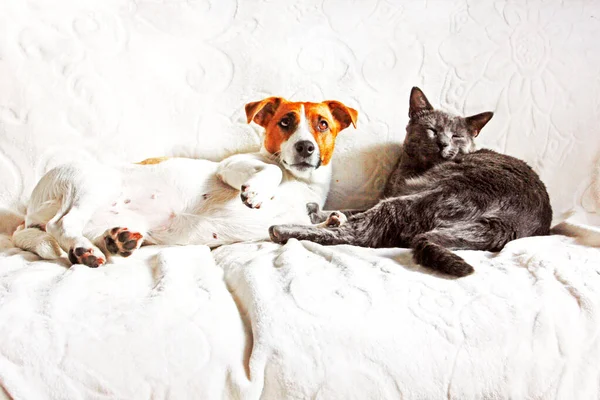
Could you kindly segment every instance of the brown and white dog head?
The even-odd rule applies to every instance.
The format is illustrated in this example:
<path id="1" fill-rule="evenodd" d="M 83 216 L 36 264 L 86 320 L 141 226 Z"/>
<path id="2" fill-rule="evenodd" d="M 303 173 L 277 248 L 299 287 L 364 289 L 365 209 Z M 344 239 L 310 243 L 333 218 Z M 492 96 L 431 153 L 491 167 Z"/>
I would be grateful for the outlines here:
<path id="1" fill-rule="evenodd" d="M 351 124 L 356 128 L 357 111 L 337 101 L 325 101 L 320 103 L 300 102 L 291 102 L 279 97 L 270 97 L 261 101 L 249 103 L 245 106 L 248 124 L 252 121 L 265 128 L 264 148 L 268 152 L 279 156 L 282 165 L 294 175 L 300 177 L 307 177 L 310 173 L 318 168 L 329 164 L 332 157 L 337 134 Z"/>

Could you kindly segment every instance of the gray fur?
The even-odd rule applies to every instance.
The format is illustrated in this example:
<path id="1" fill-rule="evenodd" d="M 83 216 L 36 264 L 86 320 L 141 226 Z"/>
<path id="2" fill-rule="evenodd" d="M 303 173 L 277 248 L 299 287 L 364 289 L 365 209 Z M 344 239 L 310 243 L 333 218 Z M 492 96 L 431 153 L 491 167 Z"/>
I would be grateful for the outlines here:
<path id="1" fill-rule="evenodd" d="M 450 275 L 465 276 L 473 272 L 473 267 L 448 249 L 464 249 L 500 251 L 508 241 L 523 237 L 549 234 L 552 212 L 546 188 L 537 175 L 524 161 L 489 150 L 475 150 L 474 139 L 494 114 L 488 112 L 465 118 L 433 109 L 420 89 L 412 88 L 407 133 L 399 161 L 384 191 L 385 198 L 372 208 L 363 212 L 351 211 L 347 222 L 339 227 L 325 227 L 293 225 L 281 225 L 270 227 L 271 240 L 282 243 L 291 238 L 309 240 L 326 245 L 350 244 L 368 247 L 411 247 L 414 251 L 414 258 L 420 264 Z M 313 223 L 323 222 L 329 214 L 312 205 L 307 206 Z"/>

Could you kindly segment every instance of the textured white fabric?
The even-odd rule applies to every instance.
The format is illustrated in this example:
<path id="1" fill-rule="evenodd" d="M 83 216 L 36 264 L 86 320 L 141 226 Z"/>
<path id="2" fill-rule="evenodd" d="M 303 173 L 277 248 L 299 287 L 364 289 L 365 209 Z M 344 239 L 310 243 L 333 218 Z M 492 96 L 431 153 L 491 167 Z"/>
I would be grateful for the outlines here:
<path id="1" fill-rule="evenodd" d="M 136 160 L 168 154 L 185 154 L 217 159 L 234 152 L 258 147 L 259 133 L 245 123 L 243 104 L 271 95 L 310 101 L 337 99 L 359 110 L 358 128 L 345 130 L 340 136 L 334 161 L 335 178 L 329 208 L 357 207 L 374 202 L 395 159 L 396 145 L 404 138 L 410 87 L 420 85 L 434 105 L 466 114 L 491 110 L 497 113 L 480 136 L 479 143 L 525 159 L 539 172 L 549 188 L 557 216 L 575 206 L 586 208 L 593 160 L 600 155 L 600 57 L 597 40 L 600 34 L 600 2 L 592 0 L 582 1 L 366 0 L 349 2 L 345 0 L 273 1 L 246 0 L 102 0 L 0 0 L 0 204 L 25 201 L 38 178 L 50 167 L 68 160 Z"/>
<path id="2" fill-rule="evenodd" d="M 258 399 L 311 398 L 323 399 L 512 398 L 594 399 L 600 392 L 600 250 L 574 244 L 571 239 L 559 236 L 514 240 L 499 254 L 471 251 L 459 253 L 477 269 L 474 275 L 458 280 L 435 276 L 413 264 L 408 249 L 371 250 L 347 246 L 328 247 L 292 240 L 285 247 L 269 243 L 225 246 L 213 251 L 218 268 L 206 247 L 143 248 L 133 257 L 99 269 L 37 261 L 33 255 L 11 248 L 6 236 L 0 238 L 0 382 L 15 399 L 197 398 L 208 399 L 233 398 Z"/>
<path id="3" fill-rule="evenodd" d="M 245 123 L 244 104 L 273 94 L 295 100 L 337 99 L 359 110 L 359 127 L 340 133 L 334 158 L 334 182 L 327 208 L 357 208 L 374 203 L 395 160 L 407 121 L 408 95 L 413 84 L 421 87 L 434 105 L 465 114 L 491 110 L 496 114 L 478 139 L 480 144 L 529 161 L 548 186 L 556 216 L 575 208 L 582 222 L 594 221 L 600 206 L 591 200 L 593 163 L 600 155 L 600 51 L 600 2 L 594 1 L 358 0 L 261 1 L 257 0 L 52 0 L 0 0 L 0 232 L 10 232 L 20 221 L 11 211 L 22 209 L 34 184 L 48 168 L 69 160 L 134 161 L 162 155 L 187 155 L 218 159 L 235 152 L 254 149 L 261 143 L 258 129 Z M 368 250 L 342 246 L 328 248 L 294 241 L 283 247 L 271 244 L 229 246 L 210 254 L 206 248 L 144 248 L 134 256 L 98 270 L 47 262 L 13 248 L 7 236 L 0 235 L 0 383 L 14 399 L 172 399 L 255 398 L 381 399 L 448 398 L 599 398 L 600 253 L 561 237 L 533 238 L 511 243 L 502 253 L 461 252 L 478 273 L 458 281 L 433 276 L 414 266 L 406 250 Z"/>
<path id="4" fill-rule="evenodd" d="M 600 392 L 600 250 L 576 245 L 562 235 L 542 238 L 527 238 L 509 243 L 500 254 L 472 251 L 458 252 L 477 269 L 474 275 L 459 280 L 436 277 L 412 263 L 409 251 L 400 249 L 371 250 L 348 246 L 325 247 L 309 242 L 291 241 L 283 247 L 273 244 L 243 244 L 224 247 L 213 252 L 218 264 L 223 266 L 228 284 L 236 297 L 245 304 L 254 336 L 254 345 L 250 363 L 250 376 L 265 384 L 263 398 L 329 399 L 597 399 Z"/>
<path id="5" fill-rule="evenodd" d="M 191 246 L 162 249 L 156 246 L 142 249 L 129 259 L 98 269 L 78 265 L 68 269 L 66 260 L 62 264 L 40 261 L 32 254 L 9 248 L 9 239 L 0 234 L 0 382 L 14 399 L 187 399 L 256 398 L 246 372 L 244 359 L 249 353 L 251 345 L 234 302 L 222 280 L 223 270 L 215 265 L 209 249 L 204 246 Z"/>

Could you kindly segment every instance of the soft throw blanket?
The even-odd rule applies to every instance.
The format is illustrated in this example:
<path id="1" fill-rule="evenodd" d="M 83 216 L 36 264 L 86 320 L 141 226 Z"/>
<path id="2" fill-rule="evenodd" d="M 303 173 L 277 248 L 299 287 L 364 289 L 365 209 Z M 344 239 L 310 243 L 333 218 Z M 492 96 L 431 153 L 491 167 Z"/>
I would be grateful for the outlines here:
<path id="1" fill-rule="evenodd" d="M 251 376 L 264 383 L 263 396 L 269 399 L 295 398 L 342 399 L 509 399 L 543 398 L 576 399 L 599 398 L 600 387 L 600 250 L 578 246 L 565 237 L 555 236 L 523 239 L 508 244 L 500 254 L 462 250 L 461 255 L 476 268 L 476 273 L 465 279 L 456 280 L 435 276 L 414 265 L 407 250 L 374 250 L 345 246 L 325 247 L 308 242 L 291 241 L 283 247 L 272 244 L 228 246 L 215 251 L 216 262 L 224 268 L 226 280 L 233 292 L 247 308 L 254 336 L 254 344 L 250 365 Z"/>
<path id="2" fill-rule="evenodd" d="M 14 399 L 208 399 L 237 398 L 251 395 L 244 362 L 250 345 L 237 309 L 222 280 L 223 270 L 216 266 L 207 247 L 145 248 L 130 259 L 99 269 L 38 261 L 36 256 L 16 249 L 7 249 L 7 237 L 0 237 L 4 249 L 0 255 L 0 382 Z"/>
<path id="3" fill-rule="evenodd" d="M 97 269 L 38 261 L 34 255 L 12 248 L 7 236 L 0 236 L 0 382 L 15 399 L 121 399 L 219 399 L 223 398 L 304 399 L 535 398 L 596 399 L 600 391 L 600 250 L 575 244 L 570 238 L 556 236 L 514 240 L 499 254 L 471 251 L 459 253 L 476 267 L 476 274 L 460 280 L 446 279 L 414 265 L 407 249 L 372 250 L 346 246 L 327 247 L 293 240 L 284 246 L 267 243 L 228 245 L 211 252 L 205 247 L 146 247 L 131 258 Z"/>

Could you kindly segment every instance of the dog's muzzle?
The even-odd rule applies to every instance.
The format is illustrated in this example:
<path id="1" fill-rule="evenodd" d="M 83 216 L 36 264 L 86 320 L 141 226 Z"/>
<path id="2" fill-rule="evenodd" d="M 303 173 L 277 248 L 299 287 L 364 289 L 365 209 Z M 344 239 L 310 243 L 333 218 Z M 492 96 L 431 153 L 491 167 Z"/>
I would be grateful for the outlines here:
<path id="1" fill-rule="evenodd" d="M 307 140 L 303 140 L 293 144 L 293 155 L 290 160 L 284 162 L 289 168 L 304 172 L 313 169 L 319 168 L 321 164 L 320 153 L 318 147 L 311 141 Z"/>

